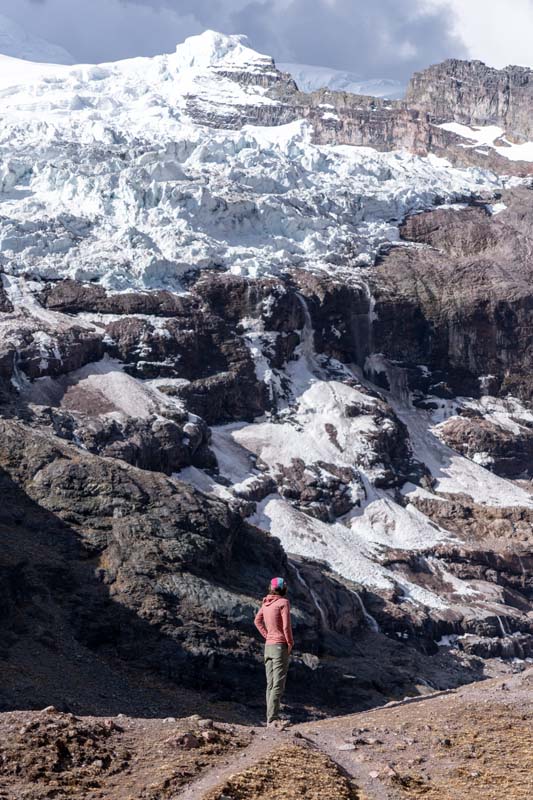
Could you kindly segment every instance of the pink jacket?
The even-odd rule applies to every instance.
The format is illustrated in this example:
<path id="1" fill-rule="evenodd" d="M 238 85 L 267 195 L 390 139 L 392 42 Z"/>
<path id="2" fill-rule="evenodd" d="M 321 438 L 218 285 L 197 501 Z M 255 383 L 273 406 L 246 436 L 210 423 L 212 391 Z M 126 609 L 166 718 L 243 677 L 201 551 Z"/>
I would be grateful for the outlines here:
<path id="1" fill-rule="evenodd" d="M 294 643 L 290 615 L 290 604 L 288 599 L 277 595 L 269 594 L 264 599 L 261 607 L 255 618 L 254 623 L 257 628 L 265 640 L 267 645 L 274 644 L 287 644 L 291 649 Z"/>

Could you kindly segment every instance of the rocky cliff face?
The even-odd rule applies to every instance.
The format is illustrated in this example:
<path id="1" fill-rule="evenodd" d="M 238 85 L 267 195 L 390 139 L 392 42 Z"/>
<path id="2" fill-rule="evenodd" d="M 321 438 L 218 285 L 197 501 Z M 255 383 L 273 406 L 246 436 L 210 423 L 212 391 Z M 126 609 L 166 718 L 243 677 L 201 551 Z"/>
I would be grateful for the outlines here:
<path id="1" fill-rule="evenodd" d="M 498 125 L 508 132 L 513 140 L 530 141 L 533 137 L 533 70 L 524 67 L 512 66 L 499 70 L 489 67 L 480 61 L 464 61 L 452 59 L 415 74 L 408 85 L 405 101 L 410 107 L 428 112 L 434 121 L 445 122 L 452 120 L 470 125 Z"/>
<path id="2" fill-rule="evenodd" d="M 401 229 L 402 238 L 419 246 L 393 248 L 372 271 L 372 282 L 375 286 L 377 319 L 374 329 L 376 347 L 398 360 L 426 364 L 437 376 L 425 376 L 442 395 L 513 394 L 529 401 L 531 397 L 529 374 L 529 333 L 531 304 L 529 260 L 532 210 L 532 195 L 530 189 L 505 194 L 506 210 L 494 217 L 482 206 L 461 211 L 447 210 L 428 212 L 410 218 Z"/>
<path id="3" fill-rule="evenodd" d="M 110 294 L 70 281 L 33 286 L 35 301 L 61 334 L 61 320 L 83 318 L 103 347 L 104 358 L 58 375 L 56 362 L 45 363 L 37 337 L 34 363 L 40 355 L 40 378 L 31 380 L 20 366 L 5 379 L 1 457 L 7 503 L 3 517 L 7 601 L 5 663 L 17 662 L 21 648 L 63 654 L 56 620 L 64 618 L 83 666 L 97 654 L 114 674 L 121 660 L 198 689 L 218 685 L 217 696 L 235 698 L 244 685 L 251 700 L 260 684 L 258 650 L 250 620 L 270 572 L 286 574 L 291 581 L 302 683 L 292 700 L 341 709 L 407 690 L 421 677 L 438 687 L 475 676 L 478 656 L 528 655 L 530 628 L 530 512 L 528 495 L 517 487 L 508 500 L 497 495 L 512 485 L 495 484 L 493 500 L 440 490 L 429 452 L 453 454 L 431 432 L 431 408 L 442 402 L 432 382 L 454 371 L 445 363 L 435 377 L 428 371 L 382 359 L 376 372 L 375 346 L 382 348 L 380 324 L 371 321 L 369 293 L 340 281 L 299 271 L 284 280 L 254 281 L 205 272 L 184 298 L 169 294 Z M 200 372 L 211 362 L 216 380 L 197 378 L 174 356 L 175 334 L 160 339 L 169 345 L 152 363 L 149 378 L 137 366 L 144 361 L 146 341 L 122 358 L 114 338 L 138 322 L 143 301 L 174 316 L 177 308 L 201 326 L 216 314 L 256 366 L 261 361 L 262 410 L 239 376 L 217 366 L 217 343 L 210 338 L 202 346 Z M 450 419 L 436 434 L 443 443 L 475 461 L 479 447 L 494 460 L 487 467 L 508 476 L 531 474 L 531 463 L 521 437 L 501 433 L 465 448 L 455 432 L 459 423 L 490 425 L 489 409 L 472 410 L 448 400 Z M 434 653 L 440 637 L 449 636 L 463 648 L 459 670 Z M 45 598 L 36 624 L 18 584 Z M 239 399 L 228 422 L 229 399 L 219 382 L 223 374 L 226 388 L 234 380 Z M 509 423 L 527 430 L 523 407 L 517 405 Z M 417 426 L 428 425 L 428 451 L 420 450 Z M 27 551 L 38 552 L 39 570 L 24 566 Z M 352 686 L 342 678 L 347 662 L 360 679 Z M 169 323 L 180 317 L 150 315 L 152 327 Z M 205 417 L 198 416 L 197 381 L 201 379 Z M 378 536 L 379 552 L 368 550 L 363 538 Z M 3 702 L 13 704 L 19 690 L 15 681 Z M 414 375 L 414 406 L 404 405 Z M 270 421 L 243 423 L 266 410 Z M 398 492 L 413 484 L 422 487 L 400 499 Z M 22 310 L 5 313 L 11 327 Z M 364 380 L 348 364 L 358 364 L 369 378 Z M 382 525 L 399 532 L 383 540 Z M 463 212 L 467 227 L 479 211 Z M 58 583 L 73 588 L 56 596 Z M 280 537 L 291 557 L 269 535 Z M 327 673 L 328 693 L 318 690 Z M 402 314 L 401 299 L 388 298 Z M 418 598 L 413 605 L 404 600 L 407 592 Z M 404 637 L 416 648 L 402 650 Z M 74 703 L 91 707 L 87 697 Z"/>
<path id="4" fill-rule="evenodd" d="M 533 70 L 521 67 L 509 67 L 504 70 L 493 69 L 478 61 L 449 60 L 414 75 L 409 84 L 404 101 L 395 101 L 327 89 L 305 93 L 300 91 L 293 80 L 270 65 L 256 85 L 263 86 L 271 103 L 250 103 L 236 107 L 223 105 L 206 107 L 193 98 L 190 102 L 189 111 L 198 122 L 216 127 L 239 129 L 244 122 L 252 125 L 279 126 L 304 118 L 312 124 L 313 140 L 319 144 L 342 144 L 371 147 L 381 151 L 404 149 L 423 156 L 433 152 L 459 165 L 489 168 L 498 173 L 521 176 L 533 174 L 532 161 L 530 151 L 522 158 L 509 155 L 512 143 L 529 142 L 533 139 Z M 441 128 L 439 123 L 451 123 L 478 126 L 499 126 L 502 147 L 498 150 L 488 146 L 465 147 L 464 136 Z M 229 80 L 241 81 L 241 73 L 219 73 Z"/>
<path id="5" fill-rule="evenodd" d="M 434 126 L 426 110 L 340 93 L 304 94 L 265 57 L 253 53 L 237 38 L 210 34 L 152 62 L 125 64 L 62 73 L 60 103 L 47 75 L 27 93 L 19 87 L 3 99 L 9 135 L 2 139 L 4 212 L 0 224 L 0 458 L 2 561 L 2 666 L 5 706 L 45 704 L 103 710 L 141 692 L 140 672 L 167 698 L 178 683 L 258 703 L 262 654 L 251 620 L 269 576 L 284 573 L 290 582 L 297 642 L 291 703 L 303 708 L 348 710 L 429 686 L 446 687 L 511 666 L 493 659 L 530 658 L 533 641 L 531 331 L 532 191 L 487 169 L 460 169 L 426 154 L 432 148 L 458 164 L 484 160 L 455 133 Z M 97 667 L 105 672 L 105 692 L 97 701 L 84 686 Z M 55 663 L 67 664 L 65 690 L 52 681 Z M 148 102 L 150 123 L 139 124 L 139 104 Z M 507 162 L 496 146 L 484 166 Z M 31 116 L 36 96 L 43 107 L 43 121 Z M 83 89 L 90 108 L 75 101 Z"/>

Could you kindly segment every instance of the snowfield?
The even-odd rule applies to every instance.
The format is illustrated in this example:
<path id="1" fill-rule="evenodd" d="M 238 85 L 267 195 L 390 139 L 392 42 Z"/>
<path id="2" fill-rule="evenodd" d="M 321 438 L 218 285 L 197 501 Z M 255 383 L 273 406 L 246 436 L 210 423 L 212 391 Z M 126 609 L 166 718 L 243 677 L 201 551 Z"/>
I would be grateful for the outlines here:
<path id="1" fill-rule="evenodd" d="M 503 129 L 495 125 L 483 126 L 469 126 L 451 122 L 437 126 L 470 142 L 460 146 L 467 148 L 480 148 L 487 147 L 496 151 L 501 156 L 511 161 L 533 162 L 533 142 L 514 143 L 508 139 Z"/>
<path id="2" fill-rule="evenodd" d="M 113 289 L 168 287 L 180 290 L 182 276 L 192 269 L 217 266 L 244 275 L 274 274 L 293 265 L 318 270 L 348 269 L 371 263 L 382 242 L 397 240 L 397 225 L 406 214 L 442 201 L 452 203 L 497 185 L 497 178 L 480 170 L 453 169 L 445 160 L 343 146 L 314 146 L 309 125 L 300 121 L 277 127 L 244 126 L 241 130 L 218 130 L 196 121 L 198 112 L 234 113 L 236 105 L 276 105 L 264 85 L 278 75 L 271 59 L 247 48 L 242 38 L 206 32 L 179 45 L 174 54 L 93 66 L 37 65 L 11 59 L 0 59 L 0 108 L 4 122 L 0 134 L 0 264 L 12 274 L 34 270 L 45 278 L 66 277 L 99 281 Z"/>

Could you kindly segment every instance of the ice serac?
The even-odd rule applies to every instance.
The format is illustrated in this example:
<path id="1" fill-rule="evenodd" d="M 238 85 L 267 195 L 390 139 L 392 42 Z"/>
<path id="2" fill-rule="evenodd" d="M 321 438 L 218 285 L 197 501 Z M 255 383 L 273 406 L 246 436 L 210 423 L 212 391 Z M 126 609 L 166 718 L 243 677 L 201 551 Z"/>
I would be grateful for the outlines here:
<path id="1" fill-rule="evenodd" d="M 271 96 L 269 87 L 287 83 L 269 60 L 245 48 L 239 38 L 206 33 L 179 46 L 174 54 L 95 67 L 44 67 L 40 78 L 19 68 L 26 80 L 3 97 L 6 123 L 0 146 L 6 155 L 0 174 L 5 213 L 0 222 L 0 252 L 12 273 L 23 274 L 35 268 L 42 277 L 101 281 L 111 288 L 179 289 L 190 270 L 218 267 L 243 275 L 279 274 L 289 266 L 320 270 L 369 264 L 383 243 L 397 236 L 397 227 L 404 215 L 438 202 L 453 202 L 496 189 L 501 180 L 486 171 L 453 169 L 447 162 L 333 144 L 338 130 L 329 125 L 330 106 L 316 105 L 316 118 L 297 119 L 301 108 Z M 382 122 L 367 139 L 385 151 L 394 140 L 396 127 L 409 123 L 409 113 L 397 120 L 385 106 L 378 114 L 368 104 L 362 118 L 352 121 L 350 96 L 341 95 L 344 133 L 339 140 L 351 141 L 352 124 L 365 128 L 365 119 L 389 118 L 391 139 L 379 140 Z M 414 128 L 407 136 L 410 148 L 417 150 Z M 259 119 L 268 125 L 246 124 Z M 278 125 L 287 116 L 294 121 Z"/>
<path id="2" fill-rule="evenodd" d="M 129 665 L 158 676 L 168 691 L 177 682 L 215 690 L 221 699 L 259 696 L 260 649 L 252 624 L 254 607 L 272 573 L 290 576 L 298 649 L 292 702 L 339 711 L 403 696 L 425 681 L 438 689 L 512 667 L 510 658 L 530 658 L 533 648 L 531 329 L 532 192 L 528 182 L 507 176 L 528 173 L 523 163 L 502 156 L 503 132 L 489 155 L 429 113 L 398 102 L 327 90 L 305 93 L 267 57 L 251 50 L 243 38 L 208 31 L 160 57 L 86 66 L 47 65 L 9 59 L 11 71 L 1 72 L 3 126 L 0 141 L 0 487 L 9 500 L 0 510 L 2 598 L 2 661 L 11 666 L 7 706 L 27 691 L 34 665 L 77 650 L 71 692 L 102 659 L 116 677 Z M 36 688 L 27 703 L 42 700 Z"/>

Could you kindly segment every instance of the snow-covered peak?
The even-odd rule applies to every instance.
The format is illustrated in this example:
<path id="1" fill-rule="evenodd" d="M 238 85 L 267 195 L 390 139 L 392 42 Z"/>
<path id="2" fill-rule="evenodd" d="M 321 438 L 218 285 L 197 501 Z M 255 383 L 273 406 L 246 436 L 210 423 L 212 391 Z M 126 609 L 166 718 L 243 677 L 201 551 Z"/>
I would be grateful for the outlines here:
<path id="1" fill-rule="evenodd" d="M 174 61 L 176 67 L 181 70 L 189 68 L 202 69 L 212 67 L 247 70 L 255 68 L 274 67 L 272 58 L 257 52 L 246 45 L 247 37 L 243 35 L 227 35 L 211 30 L 207 30 L 201 34 L 189 37 L 182 43 L 177 45 Z"/>
<path id="2" fill-rule="evenodd" d="M 290 102 L 291 80 L 280 100 L 276 89 L 284 80 L 269 57 L 253 52 L 242 37 L 209 32 L 187 39 L 174 53 L 148 58 L 136 58 L 106 64 L 67 66 L 32 63 L 0 56 L 0 111 L 3 123 L 0 133 L 0 191 L 2 202 L 0 225 L 0 267 L 11 275 L 30 270 L 49 278 L 70 276 L 82 280 L 97 280 L 114 289 L 176 287 L 188 271 L 216 266 L 244 275 L 276 274 L 290 267 L 347 271 L 371 263 L 383 242 L 398 238 L 397 223 L 408 213 L 433 205 L 439 198 L 451 202 L 497 184 L 496 178 L 483 172 L 454 170 L 447 162 L 348 146 L 316 145 L 311 120 L 298 118 L 304 108 Z"/>
<path id="3" fill-rule="evenodd" d="M 293 77 L 301 91 L 310 92 L 325 88 L 335 91 L 349 92 L 355 94 L 367 95 L 389 99 L 400 99 L 405 95 L 406 86 L 394 79 L 365 79 L 354 73 L 347 71 L 342 71 L 326 67 L 303 64 L 289 63 L 279 63 L 277 68 L 288 73 Z"/>
<path id="4" fill-rule="evenodd" d="M 246 45 L 247 37 L 240 35 L 227 35 L 209 30 L 199 35 L 189 37 L 177 46 L 174 53 L 148 57 L 137 57 L 99 64 L 75 64 L 65 50 L 63 59 L 41 58 L 30 58 L 23 47 L 1 47 L 3 29 L 0 15 L 0 88 L 22 84 L 43 82 L 45 86 L 35 90 L 33 94 L 47 95 L 56 78 L 62 79 L 65 94 L 72 88 L 83 88 L 90 91 L 94 88 L 101 95 L 109 85 L 108 79 L 112 79 L 115 84 L 113 88 L 122 106 L 126 98 L 141 93 L 166 94 L 169 82 L 178 83 L 177 90 L 180 94 L 190 94 L 191 88 L 189 84 L 197 78 L 202 81 L 211 74 L 212 81 L 216 80 L 216 73 L 275 72 L 275 66 L 272 58 L 257 52 Z M 123 92 L 128 82 L 132 80 L 138 85 L 138 92 L 131 85 Z M 51 46 L 49 56 L 53 54 L 55 46 Z M 15 99 L 24 101 L 23 96 Z"/>
<path id="5" fill-rule="evenodd" d="M 187 117 L 208 117 L 216 111 L 222 117 L 231 116 L 239 106 L 273 103 L 266 95 L 270 82 L 276 82 L 281 76 L 270 57 L 257 53 L 246 45 L 246 37 L 207 31 L 200 35 L 190 37 L 176 47 L 175 52 L 151 57 L 139 57 L 101 64 L 82 64 L 69 66 L 35 63 L 0 55 L 0 89 L 14 88 L 0 99 L 0 112 L 13 114 L 33 125 L 38 111 L 41 121 L 54 119 L 54 126 L 72 126 L 78 131 L 83 117 L 93 120 L 103 117 L 117 128 L 135 127 L 142 133 L 155 122 L 160 134 L 165 130 L 170 137 L 176 135 L 176 123 L 181 126 Z M 113 121 L 108 114 L 113 109 Z"/>
<path id="6" fill-rule="evenodd" d="M 0 54 L 27 61 L 58 64 L 74 64 L 74 59 L 70 53 L 62 47 L 51 43 L 26 31 L 10 18 L 0 14 Z M 6 64 L 1 64 L 3 69 Z"/>

